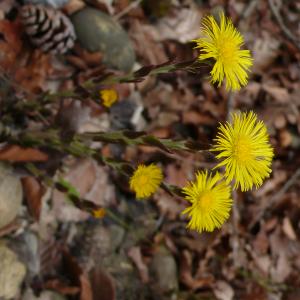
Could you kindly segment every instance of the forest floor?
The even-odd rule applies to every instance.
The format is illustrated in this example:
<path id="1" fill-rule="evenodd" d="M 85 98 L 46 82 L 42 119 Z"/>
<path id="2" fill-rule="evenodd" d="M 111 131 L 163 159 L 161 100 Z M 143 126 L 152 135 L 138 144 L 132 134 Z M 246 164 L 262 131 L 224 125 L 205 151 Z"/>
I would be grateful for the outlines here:
<path id="1" fill-rule="evenodd" d="M 300 5 L 298 1 L 266 0 L 240 1 L 236 0 L 112 1 L 104 0 L 72 1 L 63 8 L 54 8 L 68 15 L 79 6 L 88 5 L 109 15 L 126 30 L 136 56 L 134 69 L 149 65 L 157 65 L 174 58 L 178 62 L 194 59 L 198 53 L 191 41 L 199 36 L 201 19 L 208 14 L 215 14 L 222 9 L 244 36 L 246 48 L 250 49 L 254 61 L 248 84 L 237 93 L 227 92 L 224 87 L 217 88 L 210 83 L 208 76 L 180 71 L 174 73 L 148 77 L 140 83 L 115 84 L 113 88 L 118 92 L 118 101 L 107 110 L 91 101 L 83 102 L 72 98 L 46 106 L 50 113 L 49 118 L 35 111 L 22 113 L 19 103 L 29 103 L 44 93 L 72 90 L 87 80 L 111 70 L 103 60 L 106 54 L 101 51 L 90 53 L 76 42 L 74 48 L 61 56 L 43 53 L 41 48 L 32 46 L 26 37 L 19 17 L 22 1 L 10 0 L 0 2 L 1 123 L 9 110 L 14 112 L 12 127 L 24 126 L 25 130 L 47 128 L 56 125 L 70 127 L 79 132 L 92 131 L 129 130 L 144 131 L 160 138 L 189 139 L 210 146 L 216 133 L 219 122 L 225 122 L 233 111 L 254 111 L 267 125 L 275 155 L 272 166 L 272 174 L 259 189 L 246 192 L 234 191 L 234 204 L 230 218 L 222 228 L 211 233 L 199 233 L 186 229 L 187 219 L 181 213 L 186 206 L 186 200 L 170 195 L 162 189 L 147 201 L 136 200 L 125 179 L 113 170 L 90 159 L 58 154 L 43 148 L 18 148 L 1 140 L 0 160 L 11 163 L 14 177 L 22 178 L 23 202 L 13 206 L 6 198 L 3 175 L 0 176 L 0 220 L 5 219 L 6 211 L 12 210 L 13 220 L 0 222 L 0 299 L 40 299 L 121 300 L 166 299 L 191 300 L 195 299 L 242 300 L 300 300 L 300 29 L 299 25 Z M 215 160 L 209 155 L 185 152 L 167 153 L 148 146 L 131 147 L 120 145 L 102 144 L 101 154 L 130 161 L 134 165 L 141 163 L 157 163 L 162 167 L 166 182 L 181 187 L 194 178 L 195 171 L 216 166 Z M 33 165 L 46 171 L 50 178 L 62 176 L 76 188 L 81 197 L 107 209 L 105 216 L 96 218 L 66 201 L 64 194 L 46 185 L 42 178 L 29 176 L 23 166 L 38 157 Z M 9 196 L 17 194 L 15 187 Z M 47 1 L 57 3 L 68 1 Z"/>

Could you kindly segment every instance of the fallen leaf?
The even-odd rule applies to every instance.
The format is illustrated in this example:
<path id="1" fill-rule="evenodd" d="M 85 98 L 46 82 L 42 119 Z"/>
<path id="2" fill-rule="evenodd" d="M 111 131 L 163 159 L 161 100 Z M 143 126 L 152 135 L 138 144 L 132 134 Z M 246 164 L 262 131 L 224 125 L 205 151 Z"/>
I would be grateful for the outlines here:
<path id="1" fill-rule="evenodd" d="M 194 8 L 184 8 L 179 10 L 175 11 L 175 13 L 167 15 L 167 16 L 160 19 L 157 26 L 160 34 L 160 40 L 168 39 L 178 41 L 182 43 L 186 43 L 190 41 L 199 37 L 200 31 L 201 16 L 200 11 Z"/>
<path id="2" fill-rule="evenodd" d="M 71 286 L 64 282 L 58 279 L 53 279 L 45 282 L 45 283 L 42 288 L 49 289 L 59 292 L 60 294 L 67 295 L 76 295 L 79 293 L 80 289 L 79 287 L 75 286 Z"/>
<path id="3" fill-rule="evenodd" d="M 14 162 L 28 162 L 47 161 L 49 156 L 45 153 L 37 149 L 31 148 L 24 148 L 17 145 L 9 145 L 7 146 L 6 146 L 0 150 L 0 160 L 2 160 Z"/>
<path id="4" fill-rule="evenodd" d="M 139 272 L 141 279 L 143 283 L 148 283 L 149 281 L 149 277 L 148 268 L 144 262 L 143 261 L 142 255 L 141 252 L 140 247 L 133 247 L 129 249 L 128 254 L 128 258 L 129 256 L 136 266 Z"/>
<path id="5" fill-rule="evenodd" d="M 37 222 L 38 221 L 40 217 L 41 207 L 41 200 L 43 195 L 45 191 L 45 188 L 33 177 L 28 176 L 30 177 L 26 177 L 22 178 L 22 183 L 26 201 L 27 201 L 27 205 L 30 213 L 34 218 Z"/>
<path id="6" fill-rule="evenodd" d="M 82 274 L 80 277 L 81 290 L 80 295 L 80 300 L 93 300 L 93 296 L 91 284 L 86 274 Z"/>
<path id="7" fill-rule="evenodd" d="M 254 71 L 257 72 L 261 72 L 268 68 L 273 62 L 279 54 L 281 43 L 279 40 L 268 32 L 267 31 L 263 31 L 261 35 L 263 36 L 261 37 L 256 37 L 253 48 L 254 64 Z"/>
<path id="8" fill-rule="evenodd" d="M 180 261 L 180 281 L 189 288 L 193 290 L 194 290 L 205 287 L 210 287 L 213 281 L 213 277 L 201 278 L 194 278 L 192 275 L 192 257 L 190 252 L 186 250 L 185 249 L 182 253 Z"/>
<path id="9" fill-rule="evenodd" d="M 290 96 L 286 88 L 281 87 L 273 85 L 265 84 L 263 84 L 262 87 L 264 91 L 265 91 L 278 102 L 282 104 L 287 104 L 290 100 Z"/>
<path id="10" fill-rule="evenodd" d="M 135 43 L 135 50 L 138 56 L 142 57 L 145 61 L 145 64 L 149 64 L 154 65 L 164 62 L 168 61 L 168 58 L 165 52 L 161 43 L 157 43 L 160 37 L 159 31 L 154 27 L 147 24 L 143 24 L 136 20 L 133 20 L 130 29 L 130 35 L 132 39 Z M 139 41 L 143 41 L 142 43 Z"/>
<path id="11" fill-rule="evenodd" d="M 115 284 L 113 279 L 108 273 L 101 269 L 101 268 L 97 267 L 91 271 L 91 275 L 90 275 L 92 287 L 93 295 L 93 299 L 95 300 L 99 299 L 104 300 L 116 300 Z"/>
<path id="12" fill-rule="evenodd" d="M 21 52 L 22 48 L 21 27 L 20 23 L 16 22 L 12 22 L 5 20 L 0 20 L 0 34 L 2 38 L 0 40 L 0 66 L 6 71 L 11 71 L 16 65 L 16 61 L 17 57 Z"/>
<path id="13" fill-rule="evenodd" d="M 24 67 L 23 65 L 16 70 L 15 75 L 15 81 L 25 90 L 29 92 L 37 94 L 46 90 L 47 90 L 47 85 L 46 81 L 50 75 L 53 71 L 54 63 L 50 54 L 46 54 L 41 52 L 42 51 L 36 48 L 32 54 L 26 61 Z"/>
<path id="14" fill-rule="evenodd" d="M 184 209 L 185 205 L 173 196 L 172 196 L 168 194 L 164 191 L 158 191 L 154 196 L 153 198 L 155 202 L 158 207 L 161 214 L 165 216 L 170 220 L 176 220 L 176 219 Z"/>
<path id="15" fill-rule="evenodd" d="M 297 236 L 294 229 L 292 224 L 289 218 L 287 217 L 286 216 L 283 220 L 282 229 L 283 231 L 289 239 L 294 240 L 294 241 L 297 240 Z"/>
<path id="16" fill-rule="evenodd" d="M 233 289 L 227 282 L 222 280 L 218 280 L 214 285 L 213 287 L 213 291 L 218 300 L 232 300 L 234 296 L 234 291 Z"/>

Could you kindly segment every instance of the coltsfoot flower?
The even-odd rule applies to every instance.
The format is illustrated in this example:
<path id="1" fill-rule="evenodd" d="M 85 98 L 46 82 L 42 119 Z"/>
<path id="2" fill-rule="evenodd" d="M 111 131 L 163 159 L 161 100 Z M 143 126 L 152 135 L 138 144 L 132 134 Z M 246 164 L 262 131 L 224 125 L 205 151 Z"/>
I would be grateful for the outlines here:
<path id="1" fill-rule="evenodd" d="M 216 143 L 211 150 L 219 152 L 216 158 L 222 160 L 216 167 L 216 168 L 224 166 L 226 181 L 228 183 L 234 180 L 234 189 L 241 187 L 242 191 L 250 190 L 255 185 L 257 187 L 261 186 L 265 178 L 269 177 L 271 172 L 271 165 L 274 154 L 272 146 L 270 144 L 267 129 L 263 121 L 259 121 L 256 114 L 251 111 L 247 113 L 232 113 L 232 121 L 219 126 L 219 130 L 215 141 Z"/>
<path id="2" fill-rule="evenodd" d="M 211 232 L 216 228 L 220 228 L 227 219 L 228 219 L 232 204 L 231 193 L 231 187 L 223 180 L 221 175 L 218 172 L 213 176 L 206 171 L 204 172 L 198 172 L 196 175 L 196 182 L 189 182 L 188 185 L 183 188 L 183 192 L 185 195 L 185 199 L 192 204 L 181 213 L 186 214 L 191 218 L 187 226 L 190 229 L 198 230 L 198 232 L 207 231 Z"/>
<path id="3" fill-rule="evenodd" d="M 151 164 L 147 166 L 140 164 L 130 179 L 130 188 L 136 193 L 136 197 L 141 199 L 142 198 L 146 198 L 150 196 L 154 193 L 155 193 L 162 181 L 163 177 L 163 175 L 161 169 L 157 166 L 153 164 Z"/>
<path id="4" fill-rule="evenodd" d="M 102 100 L 103 105 L 108 108 L 112 106 L 117 100 L 118 99 L 118 95 L 116 91 L 113 89 L 104 89 L 99 92 Z"/>
<path id="5" fill-rule="evenodd" d="M 242 50 L 240 49 L 244 42 L 243 37 L 235 27 L 230 19 L 225 17 L 224 13 L 220 13 L 220 24 L 217 23 L 213 16 L 206 16 L 202 22 L 202 31 L 201 29 L 202 36 L 198 39 L 194 40 L 197 44 L 196 48 L 200 48 L 199 60 L 213 59 L 215 63 L 211 72 L 212 83 L 216 83 L 220 86 L 225 76 L 226 82 L 226 89 L 239 90 L 241 87 L 246 85 L 248 81 L 248 76 L 247 72 L 252 64 L 252 58 L 249 50 Z"/>

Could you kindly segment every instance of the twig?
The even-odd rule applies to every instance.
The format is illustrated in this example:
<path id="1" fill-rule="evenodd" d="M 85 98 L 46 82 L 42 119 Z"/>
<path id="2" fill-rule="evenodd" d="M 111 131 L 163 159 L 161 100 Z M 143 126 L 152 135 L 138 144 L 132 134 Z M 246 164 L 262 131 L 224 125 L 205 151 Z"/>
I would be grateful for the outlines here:
<path id="1" fill-rule="evenodd" d="M 283 32 L 290 41 L 293 42 L 296 47 L 300 50 L 300 40 L 296 38 L 293 34 L 284 23 L 278 9 L 276 7 L 273 1 L 274 0 L 268 0 L 269 5 L 272 12 L 278 24 Z"/>
<path id="2" fill-rule="evenodd" d="M 296 181 L 300 175 L 300 168 L 298 168 L 295 172 L 290 178 L 282 187 L 279 191 L 271 197 L 267 203 L 260 211 L 250 225 L 250 229 L 252 229 L 257 222 L 264 217 L 264 216 L 269 208 L 272 207 L 277 204 L 277 203 L 281 198 L 289 189 Z"/>
<path id="3" fill-rule="evenodd" d="M 142 1 L 143 0 L 137 0 L 131 3 L 124 9 L 113 17 L 115 18 L 113 19 L 118 20 L 128 13 L 133 9 L 137 7 Z"/>

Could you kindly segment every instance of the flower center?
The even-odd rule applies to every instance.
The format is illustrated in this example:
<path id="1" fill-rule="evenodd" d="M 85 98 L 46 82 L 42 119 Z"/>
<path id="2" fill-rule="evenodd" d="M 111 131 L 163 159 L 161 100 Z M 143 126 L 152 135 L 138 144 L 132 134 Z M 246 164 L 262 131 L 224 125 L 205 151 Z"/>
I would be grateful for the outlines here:
<path id="1" fill-rule="evenodd" d="M 219 44 L 219 58 L 225 63 L 232 62 L 235 56 L 235 52 L 236 48 L 234 44 L 230 40 L 226 39 L 222 39 Z"/>
<path id="2" fill-rule="evenodd" d="M 212 198 L 212 193 L 209 191 L 205 191 L 200 195 L 198 204 L 200 209 L 204 211 L 206 211 L 212 206 L 213 196 Z"/>
<path id="3" fill-rule="evenodd" d="M 233 148 L 233 156 L 235 157 L 237 161 L 242 163 L 248 161 L 251 157 L 251 146 L 248 139 L 244 137 L 238 137 L 236 142 Z"/>
<path id="4" fill-rule="evenodd" d="M 138 182 L 139 182 L 139 185 L 143 186 L 147 184 L 149 180 L 149 178 L 148 177 L 144 175 L 140 175 Z"/>

